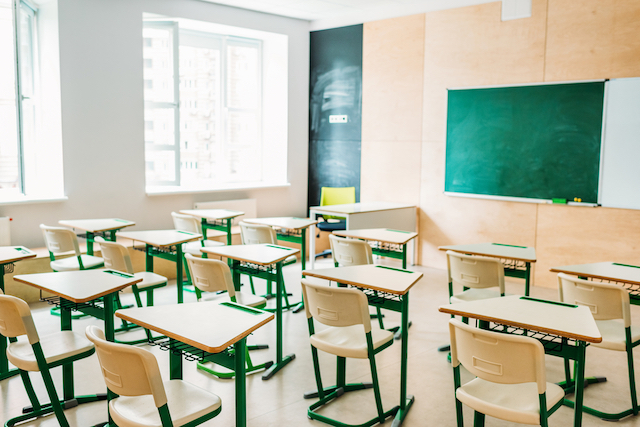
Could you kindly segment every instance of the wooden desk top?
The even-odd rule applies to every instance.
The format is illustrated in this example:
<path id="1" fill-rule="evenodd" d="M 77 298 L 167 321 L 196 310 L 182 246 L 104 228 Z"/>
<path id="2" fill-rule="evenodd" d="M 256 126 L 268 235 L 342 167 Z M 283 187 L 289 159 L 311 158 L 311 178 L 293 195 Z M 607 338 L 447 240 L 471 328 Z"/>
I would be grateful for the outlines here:
<path id="1" fill-rule="evenodd" d="M 219 353 L 255 330 L 274 319 L 274 314 L 232 303 L 203 302 L 178 304 L 116 310 L 116 316 L 125 320 L 136 324 L 210 353 Z"/>
<path id="2" fill-rule="evenodd" d="M 0 264 L 7 264 L 22 260 L 24 259 L 36 257 L 36 253 L 31 251 L 25 247 L 19 246 L 4 246 L 0 248 Z"/>
<path id="3" fill-rule="evenodd" d="M 531 247 L 509 245 L 494 243 L 481 243 L 477 244 L 451 245 L 439 247 L 439 250 L 445 251 L 450 250 L 457 252 L 468 254 L 517 260 L 527 262 L 536 262 L 536 256 L 535 249 Z"/>
<path id="4" fill-rule="evenodd" d="M 96 219 L 74 220 L 60 220 L 59 224 L 64 226 L 89 232 L 98 232 L 116 230 L 135 225 L 135 222 L 114 218 L 110 218 L 106 219 Z"/>
<path id="5" fill-rule="evenodd" d="M 317 223 L 318 221 L 307 218 L 283 217 L 271 217 L 267 218 L 259 218 L 243 219 L 243 221 L 248 223 L 257 224 L 267 225 L 278 228 L 294 230 L 299 230 L 307 228 L 312 225 Z"/>
<path id="6" fill-rule="evenodd" d="M 412 239 L 419 235 L 417 234 L 419 233 L 406 231 L 381 228 L 375 228 L 371 229 L 345 230 L 334 231 L 333 234 L 344 237 L 349 237 L 359 239 L 375 241 L 394 244 L 404 245 Z"/>
<path id="7" fill-rule="evenodd" d="M 142 281 L 142 279 L 137 279 L 132 275 L 111 270 L 83 270 L 79 271 L 58 272 L 18 275 L 14 276 L 14 280 L 27 284 L 59 296 L 70 301 L 77 303 L 82 303 L 87 302 L 123 289 L 131 285 Z"/>
<path id="8" fill-rule="evenodd" d="M 154 246 L 170 246 L 184 243 L 186 242 L 200 240 L 203 236 L 197 233 L 192 233 L 184 231 L 170 230 L 149 230 L 147 231 L 130 231 L 118 232 L 116 236 L 137 241 Z"/>
<path id="9" fill-rule="evenodd" d="M 254 245 L 239 245 L 225 246 L 205 247 L 201 249 L 203 252 L 228 258 L 260 265 L 270 265 L 282 261 L 292 255 L 296 254 L 301 251 L 298 249 L 268 244 L 256 244 Z"/>
<path id="10" fill-rule="evenodd" d="M 234 218 L 245 214 L 244 212 L 224 209 L 192 209 L 190 210 L 180 210 L 179 213 L 209 220 L 214 220 L 227 219 Z"/>
<path id="11" fill-rule="evenodd" d="M 600 279 L 627 283 L 632 284 L 640 284 L 640 266 L 629 265 L 610 262 L 601 262 L 599 263 L 593 263 L 555 267 L 551 268 L 550 271 L 555 272 L 561 272 L 567 274 Z"/>
<path id="12" fill-rule="evenodd" d="M 558 336 L 594 343 L 601 342 L 602 338 L 589 308 L 585 306 L 568 306 L 552 302 L 542 302 L 515 295 L 510 296 L 444 305 L 439 307 L 440 312 L 503 324 L 546 333 Z"/>
<path id="13" fill-rule="evenodd" d="M 409 292 L 410 288 L 414 286 L 423 275 L 424 273 L 407 270 L 377 265 L 357 265 L 359 266 L 339 267 L 322 269 L 306 270 L 302 272 L 303 276 L 314 277 L 365 288 L 398 295 L 403 295 Z"/>
<path id="14" fill-rule="evenodd" d="M 338 205 L 316 206 L 310 208 L 310 210 L 334 213 L 351 214 L 365 213 L 379 211 L 398 209 L 415 208 L 417 207 L 414 205 L 404 204 L 389 202 L 362 202 L 364 203 L 344 204 Z"/>

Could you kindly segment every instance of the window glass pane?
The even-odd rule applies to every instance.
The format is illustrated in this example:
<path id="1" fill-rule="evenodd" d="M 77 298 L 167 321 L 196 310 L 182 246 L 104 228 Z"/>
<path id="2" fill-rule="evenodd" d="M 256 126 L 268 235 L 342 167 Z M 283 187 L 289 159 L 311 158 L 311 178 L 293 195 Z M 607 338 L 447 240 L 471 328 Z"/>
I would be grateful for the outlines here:
<path id="1" fill-rule="evenodd" d="M 24 6 L 21 6 L 19 14 L 20 24 L 20 33 L 19 38 L 20 44 L 19 48 L 20 68 L 21 74 L 20 89 L 23 97 L 32 97 L 34 92 L 34 72 L 33 49 L 33 16 L 31 11 Z"/>
<path id="2" fill-rule="evenodd" d="M 221 54 L 219 49 L 185 46 L 180 46 L 179 50 L 180 58 L 180 134 L 181 185 L 198 186 L 217 178 L 217 172 L 216 162 L 220 161 L 220 127 L 221 101 L 220 90 L 221 68 Z"/>
<path id="3" fill-rule="evenodd" d="M 151 83 L 145 83 L 144 94 L 145 101 L 162 102 L 174 102 L 173 69 L 173 32 L 171 28 L 155 28 L 143 27 L 143 34 L 144 39 L 143 48 L 143 69 L 145 82 L 150 81 Z"/>
<path id="4" fill-rule="evenodd" d="M 13 22 L 11 2 L 6 0 L 0 0 L 0 122 L 0 189 L 16 189 L 20 187 L 19 166 L 18 133 L 17 129 L 16 90 L 14 39 Z"/>
<path id="5" fill-rule="evenodd" d="M 175 112 L 174 108 L 147 108 L 145 111 L 145 143 L 149 145 L 175 145 Z"/>
<path id="6" fill-rule="evenodd" d="M 175 169 L 175 151 L 159 150 L 146 150 L 145 156 L 146 170 L 146 181 L 148 182 L 168 181 L 173 182 L 176 180 Z"/>
<path id="7" fill-rule="evenodd" d="M 246 109 L 254 109 L 258 108 L 259 96 L 259 53 L 257 47 L 242 46 L 230 44 L 227 48 L 227 105 L 229 108 Z"/>

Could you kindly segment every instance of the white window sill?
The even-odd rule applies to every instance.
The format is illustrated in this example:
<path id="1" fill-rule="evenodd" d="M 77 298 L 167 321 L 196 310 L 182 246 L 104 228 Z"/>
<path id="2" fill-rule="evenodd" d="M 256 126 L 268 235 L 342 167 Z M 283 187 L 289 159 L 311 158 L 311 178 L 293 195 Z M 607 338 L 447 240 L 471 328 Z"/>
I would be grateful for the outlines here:
<path id="1" fill-rule="evenodd" d="M 68 200 L 68 196 L 59 196 L 55 197 L 39 196 L 13 195 L 4 198 L 0 197 L 0 205 L 13 205 L 24 204 L 47 203 L 60 202 Z"/>
<path id="2" fill-rule="evenodd" d="M 273 183 L 248 183 L 228 184 L 223 188 L 206 188 L 172 187 L 167 186 L 153 187 L 147 187 L 146 192 L 147 196 L 160 196 L 180 194 L 210 193 L 243 190 L 261 189 L 291 187 L 290 183 L 286 182 L 281 184 Z"/>

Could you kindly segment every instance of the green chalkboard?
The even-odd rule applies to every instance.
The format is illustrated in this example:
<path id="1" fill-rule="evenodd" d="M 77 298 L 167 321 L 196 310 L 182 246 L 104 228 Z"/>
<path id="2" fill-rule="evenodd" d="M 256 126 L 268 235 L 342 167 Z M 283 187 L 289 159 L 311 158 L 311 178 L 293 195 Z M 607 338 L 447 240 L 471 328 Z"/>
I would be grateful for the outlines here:
<path id="1" fill-rule="evenodd" d="M 604 81 L 592 82 L 472 89 L 452 89 L 448 91 L 445 192 L 539 199 L 560 198 L 570 200 L 578 198 L 587 203 L 597 203 L 602 132 L 604 93 Z"/>

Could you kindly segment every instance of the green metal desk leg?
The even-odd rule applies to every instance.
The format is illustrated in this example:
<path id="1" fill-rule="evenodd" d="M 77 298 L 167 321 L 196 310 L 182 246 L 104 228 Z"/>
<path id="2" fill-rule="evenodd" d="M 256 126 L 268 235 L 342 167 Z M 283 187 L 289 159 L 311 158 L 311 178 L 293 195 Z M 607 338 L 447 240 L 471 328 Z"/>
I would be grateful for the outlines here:
<path id="1" fill-rule="evenodd" d="M 207 239 L 207 221 L 205 218 L 201 218 L 201 227 L 204 241 L 205 240 Z"/>
<path id="2" fill-rule="evenodd" d="M 62 365 L 63 386 L 63 400 L 68 401 L 74 399 L 75 395 L 74 390 L 74 379 L 73 366 L 71 363 Z M 61 308 L 60 313 L 61 331 L 72 331 L 72 318 L 71 309 L 61 307 L 65 305 L 69 306 L 73 303 L 67 301 L 60 297 Z"/>
<path id="3" fill-rule="evenodd" d="M 146 243 L 146 247 L 145 268 L 147 272 L 153 272 L 154 268 L 154 261 L 153 256 L 151 253 L 152 248 L 153 247 Z"/>
<path id="4" fill-rule="evenodd" d="M 7 342 L 7 338 L 3 336 L 0 336 L 0 381 L 18 374 L 20 370 L 16 369 L 9 369 L 9 363 L 6 354 Z M 5 264 L 0 264 L 0 289 L 4 292 L 5 289 L 4 280 Z"/>
<path id="5" fill-rule="evenodd" d="M 402 246 L 402 268 L 405 269 L 407 268 L 407 246 L 408 245 L 404 244 Z"/>
<path id="6" fill-rule="evenodd" d="M 400 398 L 400 406 L 396 414 L 391 427 L 397 427 L 401 425 L 415 399 L 413 395 L 407 395 L 407 369 L 408 347 L 409 299 L 409 293 L 402 296 L 402 308 L 401 329 L 402 333 L 401 348 L 401 375 Z"/>
<path id="7" fill-rule="evenodd" d="M 236 413 L 236 427 L 246 427 L 246 423 L 247 419 L 246 414 L 246 373 L 245 369 L 246 341 L 245 337 L 234 344 L 235 354 L 234 352 L 235 364 L 235 381 Z"/>
<path id="8" fill-rule="evenodd" d="M 227 241 L 227 245 L 229 245 L 229 247 L 232 243 L 232 231 L 231 233 L 232 220 L 230 219 L 226 219 L 225 221 L 226 225 Z"/>
<path id="9" fill-rule="evenodd" d="M 181 380 L 183 377 L 182 360 L 182 356 L 180 351 L 173 351 L 174 347 L 180 343 L 174 339 L 170 339 L 170 346 L 172 350 L 170 352 L 170 379 L 172 380 L 177 379 Z"/>
<path id="10" fill-rule="evenodd" d="M 526 262 L 525 291 L 525 296 L 529 296 L 530 289 L 531 269 L 531 264 L 530 262 Z"/>
<path id="11" fill-rule="evenodd" d="M 306 228 L 301 229 L 301 264 L 303 272 L 306 268 L 306 251 L 307 253 L 306 247 L 307 243 L 306 236 Z"/>
<path id="12" fill-rule="evenodd" d="M 176 247 L 176 268 L 177 278 L 176 276 L 177 284 L 177 300 L 179 304 L 183 303 L 183 256 L 182 245 L 178 244 Z"/>
<path id="13" fill-rule="evenodd" d="M 575 402 L 574 427 L 581 427 L 582 423 L 582 413 L 584 393 L 585 365 L 586 344 L 582 341 L 578 341 L 578 346 L 577 357 L 575 367 Z"/>
<path id="14" fill-rule="evenodd" d="M 94 252 L 93 249 L 94 237 L 94 233 L 90 232 L 86 232 L 87 256 L 88 255 L 93 256 Z"/>
<path id="15" fill-rule="evenodd" d="M 283 358 L 283 343 L 282 320 L 282 313 L 283 309 L 282 304 L 282 294 L 284 286 L 282 271 L 282 262 L 278 262 L 276 265 L 276 313 L 275 311 L 277 328 L 277 355 L 275 363 L 268 369 L 267 369 L 262 377 L 263 380 L 269 380 L 271 377 L 295 358 L 295 354 L 290 354 Z"/>

